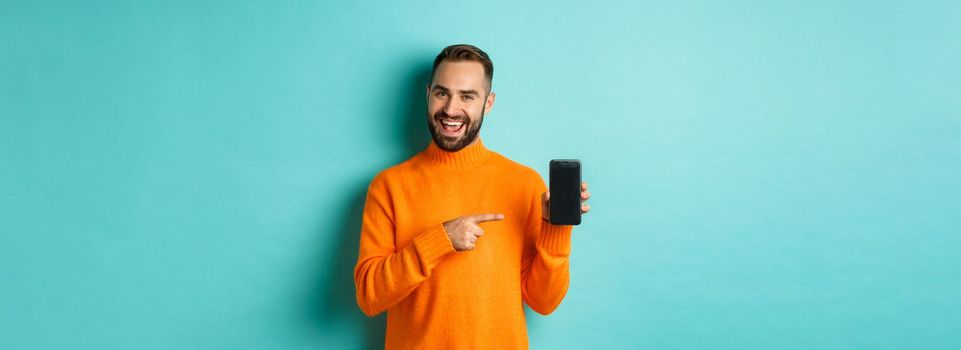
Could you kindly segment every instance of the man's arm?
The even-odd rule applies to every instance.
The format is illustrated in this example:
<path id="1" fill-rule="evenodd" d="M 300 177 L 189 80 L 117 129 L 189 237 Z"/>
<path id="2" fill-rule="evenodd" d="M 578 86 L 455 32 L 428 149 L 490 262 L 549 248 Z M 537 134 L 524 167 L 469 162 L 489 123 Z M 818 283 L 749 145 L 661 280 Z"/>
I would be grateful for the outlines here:
<path id="1" fill-rule="evenodd" d="M 379 175 L 371 184 L 368 190 L 363 216 L 358 262 L 355 267 L 354 276 L 358 304 L 366 315 L 374 316 L 395 305 L 406 297 L 421 283 L 426 280 L 443 257 L 455 250 L 443 227 L 440 223 L 415 237 L 411 243 L 398 250 L 395 244 L 394 212 L 389 200 L 389 193 L 383 180 Z"/>
<path id="2" fill-rule="evenodd" d="M 525 251 L 522 263 L 522 295 L 525 302 L 535 311 L 541 314 L 546 315 L 554 311 L 561 302 L 566 294 L 569 283 L 569 258 L 571 247 L 572 226 L 554 226 L 539 217 L 535 219 L 542 224 L 535 227 L 535 237 L 534 250 Z"/>
<path id="3" fill-rule="evenodd" d="M 573 226 L 550 224 L 547 218 L 549 217 L 548 208 L 549 195 L 543 182 L 538 180 L 539 189 L 538 193 L 542 193 L 541 197 L 533 196 L 530 223 L 529 229 L 534 242 L 533 247 L 525 250 L 522 263 L 522 295 L 525 302 L 535 311 L 541 314 L 546 315 L 554 311 L 561 302 L 566 294 L 569 284 L 570 275 L 569 270 L 569 257 L 571 250 L 571 239 Z M 584 182 L 581 189 L 582 207 L 582 213 L 589 211 L 589 206 L 582 203 L 591 197 Z"/>

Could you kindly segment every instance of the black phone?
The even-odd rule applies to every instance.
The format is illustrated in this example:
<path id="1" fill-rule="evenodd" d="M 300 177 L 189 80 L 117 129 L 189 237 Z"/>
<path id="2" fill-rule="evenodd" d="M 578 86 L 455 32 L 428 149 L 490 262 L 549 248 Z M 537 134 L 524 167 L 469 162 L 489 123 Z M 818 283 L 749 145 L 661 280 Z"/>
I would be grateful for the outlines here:
<path id="1" fill-rule="evenodd" d="M 549 204 L 549 220 L 551 224 L 560 225 L 579 225 L 581 221 L 581 164 L 580 160 L 572 159 L 555 159 L 550 161 L 550 170 L 549 189 L 550 193 Z"/>

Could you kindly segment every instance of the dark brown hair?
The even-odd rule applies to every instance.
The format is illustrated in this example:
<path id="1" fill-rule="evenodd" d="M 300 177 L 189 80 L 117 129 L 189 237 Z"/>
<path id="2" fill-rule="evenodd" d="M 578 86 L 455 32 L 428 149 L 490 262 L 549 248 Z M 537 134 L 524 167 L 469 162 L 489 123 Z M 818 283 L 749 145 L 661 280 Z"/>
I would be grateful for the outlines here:
<path id="1" fill-rule="evenodd" d="M 435 73 L 440 63 L 446 60 L 455 62 L 462 61 L 475 61 L 481 63 L 483 66 L 488 87 L 490 92 L 493 74 L 493 64 L 486 52 L 472 45 L 464 44 L 458 44 L 446 47 L 437 55 L 434 61 L 429 85 L 431 85 Z"/>

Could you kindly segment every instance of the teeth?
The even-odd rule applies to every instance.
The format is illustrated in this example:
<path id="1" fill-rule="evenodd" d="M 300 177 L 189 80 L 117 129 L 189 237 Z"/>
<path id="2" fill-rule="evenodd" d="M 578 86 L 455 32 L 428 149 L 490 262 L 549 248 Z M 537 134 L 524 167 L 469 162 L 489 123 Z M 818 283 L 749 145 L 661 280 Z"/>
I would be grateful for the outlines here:
<path id="1" fill-rule="evenodd" d="M 451 126 L 458 126 L 458 127 L 462 125 L 464 123 L 462 122 L 454 122 L 442 121 L 443 124 Z"/>

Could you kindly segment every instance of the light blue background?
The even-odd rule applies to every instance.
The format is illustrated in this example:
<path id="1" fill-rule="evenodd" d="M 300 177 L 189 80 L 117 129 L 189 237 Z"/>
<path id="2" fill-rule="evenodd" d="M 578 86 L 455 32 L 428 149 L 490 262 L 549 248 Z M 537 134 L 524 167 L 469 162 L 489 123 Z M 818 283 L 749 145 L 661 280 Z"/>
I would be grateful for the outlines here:
<path id="1" fill-rule="evenodd" d="M 777 4 L 749 1 L 673 4 L 533 1 L 453 2 L 218 1 L 4 1 L 0 5 L 0 349 L 304 349 L 381 347 L 384 318 L 366 319 L 354 303 L 352 275 L 365 187 L 377 172 L 426 147 L 423 88 L 433 56 L 445 45 L 464 42 L 482 47 L 494 58 L 497 101 L 480 134 L 490 148 L 545 173 L 551 158 L 580 158 L 594 195 L 593 210 L 574 234 L 571 288 L 562 305 L 548 318 L 528 313 L 533 348 L 768 349 L 956 349 L 961 347 L 961 4 L 956 1 L 900 2 L 805 1 Z"/>

